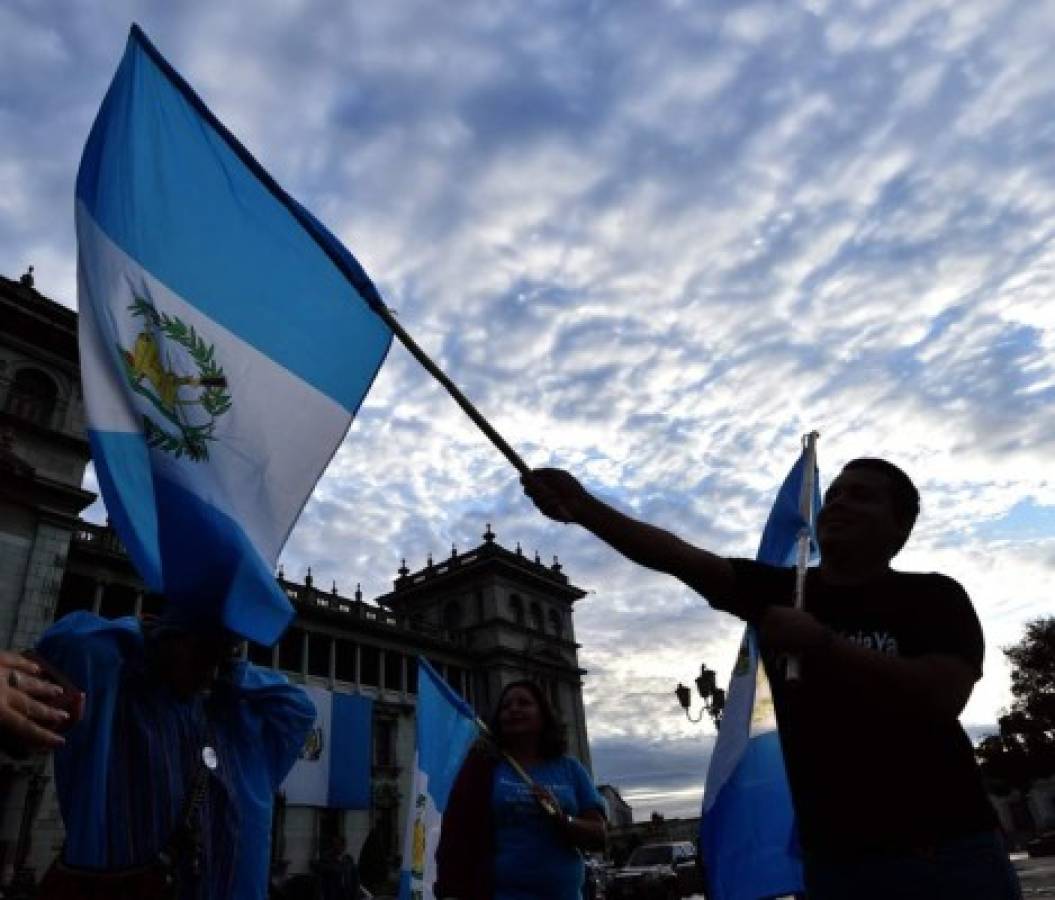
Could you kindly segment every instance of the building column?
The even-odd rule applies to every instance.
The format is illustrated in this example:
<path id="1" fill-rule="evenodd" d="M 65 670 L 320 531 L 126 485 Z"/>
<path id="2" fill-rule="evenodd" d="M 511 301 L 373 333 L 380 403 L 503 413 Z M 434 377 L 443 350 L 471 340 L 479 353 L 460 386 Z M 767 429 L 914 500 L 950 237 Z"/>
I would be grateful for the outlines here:
<path id="1" fill-rule="evenodd" d="M 357 692 L 361 690 L 361 644 L 356 640 L 355 647 L 355 660 L 354 673 L 355 679 L 354 681 Z"/>
<path id="2" fill-rule="evenodd" d="M 378 649 L 378 658 L 379 664 L 378 681 L 379 691 L 384 691 L 386 688 L 386 678 L 385 665 L 386 651 L 383 649 Z"/>
<path id="3" fill-rule="evenodd" d="M 583 685 L 579 680 L 577 691 L 572 689 L 572 704 L 578 738 L 580 760 L 592 777 L 593 772 L 586 727 L 585 711 L 582 696 Z"/>
<path id="4" fill-rule="evenodd" d="M 70 527 L 63 522 L 40 518 L 37 523 L 25 567 L 22 585 L 13 621 L 8 620 L 10 632 L 0 637 L 8 647 L 30 647 L 35 645 L 54 617 L 72 533 Z"/>
<path id="5" fill-rule="evenodd" d="M 142 591 L 137 591 L 136 594 L 134 604 L 134 615 L 138 618 L 142 617 L 144 595 Z"/>
<path id="6" fill-rule="evenodd" d="M 328 668 L 329 676 L 328 678 L 330 691 L 335 690 L 336 671 L 336 639 L 331 636 L 329 640 L 329 659 Z"/>
<path id="7" fill-rule="evenodd" d="M 308 675 L 309 655 L 309 634 L 306 630 L 302 632 L 302 656 L 301 669 L 300 673 L 302 677 L 306 679 Z"/>
<path id="8" fill-rule="evenodd" d="M 95 585 L 92 604 L 92 612 L 96 615 L 100 614 L 105 587 L 105 583 L 101 581 L 97 581 Z"/>

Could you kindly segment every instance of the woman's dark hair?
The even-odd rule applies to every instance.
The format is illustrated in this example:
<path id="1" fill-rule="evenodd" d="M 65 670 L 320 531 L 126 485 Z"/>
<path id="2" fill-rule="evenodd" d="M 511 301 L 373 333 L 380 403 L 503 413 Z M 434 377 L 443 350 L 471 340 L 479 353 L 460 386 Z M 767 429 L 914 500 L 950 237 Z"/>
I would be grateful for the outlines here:
<path id="1" fill-rule="evenodd" d="M 524 689 L 532 695 L 540 711 L 542 722 L 542 729 L 539 739 L 539 753 L 545 760 L 561 756 L 567 751 L 567 740 L 564 726 L 542 688 L 536 682 L 529 680 L 519 680 L 507 684 L 500 693 L 489 723 L 490 728 L 499 747 L 504 747 L 504 737 L 501 730 L 500 713 L 505 696 L 514 688 Z"/>

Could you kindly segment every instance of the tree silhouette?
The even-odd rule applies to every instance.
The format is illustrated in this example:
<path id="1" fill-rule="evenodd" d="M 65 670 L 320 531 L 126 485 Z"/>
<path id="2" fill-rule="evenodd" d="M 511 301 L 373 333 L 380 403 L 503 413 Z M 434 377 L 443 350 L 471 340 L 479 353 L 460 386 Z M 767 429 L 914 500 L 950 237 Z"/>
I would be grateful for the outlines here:
<path id="1" fill-rule="evenodd" d="M 1055 774 L 1055 616 L 1027 622 L 1024 636 L 1018 643 L 1003 649 L 1012 666 L 1012 705 L 1010 710 L 998 720 L 999 733 L 982 739 L 976 749 L 977 758 L 992 790 L 997 793 L 1027 792 L 1035 781 Z"/>

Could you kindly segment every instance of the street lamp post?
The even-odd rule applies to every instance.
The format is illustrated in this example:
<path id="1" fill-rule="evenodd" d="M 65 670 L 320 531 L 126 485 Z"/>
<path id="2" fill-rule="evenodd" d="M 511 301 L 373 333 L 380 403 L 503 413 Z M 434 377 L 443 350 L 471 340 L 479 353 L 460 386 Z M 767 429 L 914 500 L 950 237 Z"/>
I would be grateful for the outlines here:
<path id="1" fill-rule="evenodd" d="M 701 664 L 700 674 L 695 680 L 697 690 L 703 701 L 703 706 L 694 718 L 690 712 L 691 700 L 691 689 L 680 683 L 675 690 L 678 701 L 690 722 L 698 723 L 706 712 L 715 724 L 716 729 L 720 728 L 725 702 L 725 691 L 716 685 L 716 673 L 708 668 L 705 664 Z"/>

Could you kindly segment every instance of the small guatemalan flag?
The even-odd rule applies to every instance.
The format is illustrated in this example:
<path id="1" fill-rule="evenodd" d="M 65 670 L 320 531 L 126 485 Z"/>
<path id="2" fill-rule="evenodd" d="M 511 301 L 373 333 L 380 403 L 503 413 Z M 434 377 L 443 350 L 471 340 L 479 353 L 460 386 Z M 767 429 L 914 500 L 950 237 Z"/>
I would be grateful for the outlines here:
<path id="1" fill-rule="evenodd" d="M 480 733 L 474 711 L 436 672 L 424 658 L 418 658 L 419 666 L 414 769 L 409 800 L 398 900 L 435 900 L 434 887 L 436 872 L 435 856 L 439 840 L 443 817 L 452 788 L 470 748 Z"/>
<path id="2" fill-rule="evenodd" d="M 803 889 L 802 855 L 769 682 L 760 663 L 758 643 L 753 627 L 747 626 L 730 682 L 721 727 L 708 770 L 700 830 L 700 846 L 705 858 L 711 900 L 748 900 L 797 893 Z M 756 559 L 769 565 L 788 566 L 795 564 L 798 537 L 815 519 L 821 503 L 814 455 L 805 449 L 781 486 L 763 533 Z M 811 513 L 808 521 L 802 514 L 803 504 Z"/>

